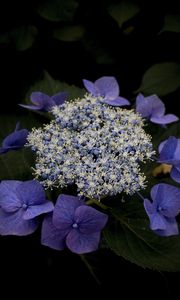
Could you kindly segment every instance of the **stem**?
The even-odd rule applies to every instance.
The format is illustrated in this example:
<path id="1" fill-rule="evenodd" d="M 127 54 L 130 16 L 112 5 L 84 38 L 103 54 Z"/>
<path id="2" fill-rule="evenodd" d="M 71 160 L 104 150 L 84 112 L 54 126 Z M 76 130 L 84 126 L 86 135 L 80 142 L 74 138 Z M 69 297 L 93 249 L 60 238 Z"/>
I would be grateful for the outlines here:
<path id="1" fill-rule="evenodd" d="M 84 255 L 80 254 L 82 255 L 79 255 L 81 259 L 87 268 L 94 279 L 99 286 L 101 283 L 95 274 L 92 267 L 91 266 L 87 260 Z"/>
<path id="2" fill-rule="evenodd" d="M 106 210 L 110 208 L 99 201 L 95 199 L 90 199 L 85 203 L 88 205 L 95 204 L 105 210 Z"/>
<path id="3" fill-rule="evenodd" d="M 141 199 L 142 200 L 144 201 L 144 198 L 138 191 L 136 192 L 137 194 Z"/>
<path id="4" fill-rule="evenodd" d="M 154 155 L 151 157 L 154 161 L 157 161 L 159 157 Z"/>

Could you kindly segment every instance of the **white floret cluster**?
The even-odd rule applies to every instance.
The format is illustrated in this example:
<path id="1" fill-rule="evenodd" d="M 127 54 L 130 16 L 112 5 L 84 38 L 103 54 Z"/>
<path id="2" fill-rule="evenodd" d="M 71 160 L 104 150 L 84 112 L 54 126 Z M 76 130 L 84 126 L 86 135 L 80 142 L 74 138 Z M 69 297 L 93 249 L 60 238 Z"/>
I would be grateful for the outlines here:
<path id="1" fill-rule="evenodd" d="M 123 192 L 131 195 L 145 187 L 145 175 L 141 172 L 139 163 L 151 159 L 154 153 L 151 141 L 151 136 L 144 131 L 144 120 L 133 110 L 128 110 L 123 108 L 110 106 L 104 103 L 102 97 L 97 97 L 87 94 L 81 99 L 77 99 L 72 102 L 66 102 L 60 106 L 53 107 L 52 112 L 55 119 L 42 128 L 32 130 L 28 137 L 28 144 L 36 154 L 36 164 L 34 170 L 35 177 L 42 183 L 45 188 L 62 187 L 72 184 L 76 184 L 79 195 L 100 199 L 102 196 L 113 195 Z"/>

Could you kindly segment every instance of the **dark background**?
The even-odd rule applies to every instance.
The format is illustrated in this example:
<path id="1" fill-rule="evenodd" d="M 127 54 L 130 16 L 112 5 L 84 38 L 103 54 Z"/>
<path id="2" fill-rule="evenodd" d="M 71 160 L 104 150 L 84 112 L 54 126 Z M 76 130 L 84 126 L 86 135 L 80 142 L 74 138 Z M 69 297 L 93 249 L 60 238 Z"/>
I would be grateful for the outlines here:
<path id="1" fill-rule="evenodd" d="M 38 31 L 35 41 L 32 46 L 21 52 L 16 47 L 16 38 L 11 38 L 9 42 L 0 42 L 1 108 L 1 114 L 7 113 L 14 114 L 23 112 L 16 104 L 22 102 L 28 89 L 34 82 L 42 77 L 44 69 L 48 71 L 53 78 L 82 87 L 82 79 L 85 78 L 93 81 L 102 76 L 106 75 L 115 76 L 120 83 L 122 96 L 133 99 L 133 91 L 139 87 L 143 73 L 154 63 L 171 61 L 180 62 L 180 52 L 179 33 L 165 32 L 158 34 L 163 27 L 165 13 L 180 13 L 178 5 L 173 1 L 136 1 L 140 6 L 140 12 L 135 16 L 123 24 L 121 30 L 116 22 L 108 13 L 106 7 L 112 1 L 106 0 L 102 2 L 97 0 L 77 1 L 79 4 L 72 21 L 54 22 L 44 19 L 38 14 L 36 9 L 41 1 L 33 1 L 27 0 L 22 3 L 18 1 L 8 1 L 0 3 L 0 32 L 1 36 L 21 26 L 34 25 Z M 143 269 L 130 263 L 106 250 L 101 250 L 93 263 L 96 267 L 95 272 L 101 283 L 100 287 L 79 257 L 68 252 L 57 252 L 41 246 L 39 242 L 40 233 L 39 231 L 31 236 L 21 238 L 15 237 L 0 237 L 0 271 L 3 281 L 1 289 L 7 293 L 12 292 L 11 287 L 15 286 L 14 294 L 22 292 L 22 287 L 26 289 L 27 294 L 38 289 L 42 294 L 47 292 L 58 293 L 60 298 L 63 290 L 68 294 L 72 291 L 75 296 L 81 296 L 85 297 L 96 289 L 117 293 L 117 297 L 130 296 L 155 297 L 158 293 L 162 298 L 167 295 L 170 300 L 178 294 L 178 287 L 176 283 L 179 278 L 179 273 L 162 273 Z M 66 42 L 55 39 L 52 35 L 53 29 L 68 25 L 75 25 L 82 24 L 86 32 L 84 39 L 71 42 Z M 180 89 L 162 98 L 166 105 L 168 112 L 179 114 L 177 101 L 180 95 Z M 86 293 L 82 292 L 83 285 L 86 289 Z"/>

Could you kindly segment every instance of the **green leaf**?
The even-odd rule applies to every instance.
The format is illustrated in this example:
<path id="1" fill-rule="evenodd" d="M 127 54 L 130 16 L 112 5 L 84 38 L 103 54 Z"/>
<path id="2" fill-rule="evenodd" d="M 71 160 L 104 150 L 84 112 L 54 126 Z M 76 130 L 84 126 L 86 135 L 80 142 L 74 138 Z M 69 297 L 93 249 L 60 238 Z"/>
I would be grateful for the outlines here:
<path id="1" fill-rule="evenodd" d="M 90 54 L 93 58 L 98 64 L 104 64 L 109 65 L 114 63 L 115 61 L 114 57 L 105 49 L 103 48 L 101 44 L 97 39 L 97 38 L 91 36 L 85 35 L 87 36 L 84 36 L 82 40 L 81 39 L 82 44 L 86 51 L 90 53 Z"/>
<path id="2" fill-rule="evenodd" d="M 163 96 L 174 91 L 178 88 L 180 87 L 180 64 L 172 62 L 165 62 L 167 63 L 162 63 L 156 64 L 150 67 L 145 73 L 142 79 L 141 86 L 134 92 L 136 93 L 141 92 L 145 94 L 145 95 L 149 95 L 154 93 L 160 96 Z"/>
<path id="3" fill-rule="evenodd" d="M 44 93 L 46 93 L 51 96 L 57 93 L 65 91 L 69 92 L 69 100 L 71 100 L 79 97 L 83 97 L 85 93 L 85 89 L 82 89 L 73 85 L 68 85 L 68 84 L 64 82 L 60 82 L 59 80 L 56 80 L 51 77 L 48 72 L 45 71 L 44 74 L 43 78 L 39 81 L 38 81 L 33 85 L 32 85 L 27 93 L 26 98 L 26 103 L 29 103 L 30 101 L 29 99 L 32 92 L 36 91 L 40 91 Z"/>
<path id="4" fill-rule="evenodd" d="M 29 148 L 25 148 L 15 151 L 10 151 L 4 154 L 0 154 L 0 180 L 9 179 L 25 180 L 33 178 L 32 174 L 32 170 L 31 168 L 34 164 L 34 156 L 32 152 Z M 9 134 L 14 131 L 15 125 L 19 120 L 22 128 L 26 128 L 30 130 L 32 127 L 40 125 L 38 119 L 34 117 L 31 113 L 27 113 L 29 114 L 25 116 L 9 115 L 0 115 L 0 142 Z"/>
<path id="5" fill-rule="evenodd" d="M 32 179 L 33 177 L 32 172 L 32 168 L 34 164 L 34 156 L 30 149 L 24 149 L 16 151 L 11 151 L 7 153 L 0 156 L 0 166 L 1 164 L 0 173 L 0 180 L 8 180 L 12 179 L 17 180 L 25 180 Z"/>
<path id="6" fill-rule="evenodd" d="M 180 31 L 180 14 L 174 15 L 176 14 L 170 15 L 172 14 L 169 14 L 165 15 L 165 20 L 164 25 L 160 33 L 166 31 L 174 32 L 179 33 Z"/>
<path id="7" fill-rule="evenodd" d="M 67 26 L 60 28 L 55 29 L 53 33 L 53 37 L 59 40 L 67 42 L 72 42 L 80 40 L 83 36 L 85 32 L 85 30 L 83 26 L 77 25 L 73 25 L 75 26 Z"/>
<path id="8" fill-rule="evenodd" d="M 78 6 L 78 3 L 74 0 L 48 0 L 50 1 L 46 1 L 38 6 L 38 13 L 44 18 L 51 21 L 72 21 L 74 16 L 74 14 Z"/>
<path id="9" fill-rule="evenodd" d="M 115 4 L 113 4 L 108 7 L 108 11 L 109 13 L 118 24 L 120 28 L 124 22 L 130 19 L 139 12 L 139 8 L 138 5 L 132 2 L 126 1 L 122 1 L 122 2 Z"/>
<path id="10" fill-rule="evenodd" d="M 15 29 L 0 36 L 0 43 L 12 43 L 16 49 L 16 50 L 21 51 L 23 51 L 29 49 L 33 44 L 35 40 L 37 34 L 37 30 L 36 27 L 32 26 L 22 26 Z"/>
<path id="11" fill-rule="evenodd" d="M 149 229 L 149 222 L 145 219 L 134 219 L 126 218 L 119 213 L 120 212 L 114 210 L 112 215 L 116 218 L 110 224 L 104 231 L 104 236 L 107 243 L 110 249 L 114 251 L 117 255 L 121 256 L 130 261 L 142 267 L 146 267 L 151 269 L 165 271 L 180 271 L 180 236 L 166 237 L 159 237 Z"/>

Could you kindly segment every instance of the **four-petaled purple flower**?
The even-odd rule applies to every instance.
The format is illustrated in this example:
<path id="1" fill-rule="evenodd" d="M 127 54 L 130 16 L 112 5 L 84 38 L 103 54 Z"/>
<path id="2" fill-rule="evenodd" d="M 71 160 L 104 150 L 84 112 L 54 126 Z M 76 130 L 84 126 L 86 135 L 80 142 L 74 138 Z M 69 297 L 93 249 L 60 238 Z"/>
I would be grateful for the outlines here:
<path id="1" fill-rule="evenodd" d="M 2 147 L 0 149 L 0 154 L 5 153 L 11 150 L 17 150 L 21 148 L 25 145 L 28 134 L 28 130 L 26 129 L 20 129 L 20 123 L 17 123 L 14 131 L 5 138 L 2 143 Z"/>
<path id="2" fill-rule="evenodd" d="M 0 183 L 0 235 L 17 235 L 21 236 L 30 234 L 34 232 L 37 228 L 39 223 L 38 216 L 44 213 L 51 212 L 54 207 L 53 203 L 47 200 L 45 194 L 44 190 L 40 183 L 34 180 L 24 181 L 9 180 L 5 180 Z"/>
<path id="3" fill-rule="evenodd" d="M 85 87 L 89 93 L 96 97 L 96 96 L 100 96 L 104 97 L 103 102 L 108 104 L 112 106 L 123 106 L 128 105 L 130 104 L 128 100 L 124 98 L 119 96 L 120 90 L 119 91 L 119 86 L 115 78 L 113 77 L 104 76 L 95 81 L 94 83 L 88 80 L 84 79 L 83 82 Z"/>
<path id="4" fill-rule="evenodd" d="M 29 105 L 19 104 L 20 106 L 31 110 L 42 111 L 46 112 L 51 110 L 52 107 L 56 105 L 60 105 L 64 103 L 66 100 L 68 96 L 68 92 L 61 92 L 52 96 L 50 96 L 44 93 L 40 92 L 33 92 L 30 97 L 31 102 L 36 105 Z"/>
<path id="5" fill-rule="evenodd" d="M 144 199 L 144 206 L 150 220 L 150 228 L 154 231 L 161 236 L 166 236 L 177 235 L 179 232 L 177 223 L 175 217 L 179 214 L 180 210 L 180 189 L 176 187 L 172 186 L 168 184 L 161 183 L 156 185 L 152 187 L 151 192 L 151 198 L 154 200 L 151 203 L 148 199 Z"/>
<path id="6" fill-rule="evenodd" d="M 179 118 L 173 114 L 166 114 L 165 116 L 165 106 L 158 96 L 157 95 L 153 95 L 146 97 L 144 97 L 141 93 L 137 95 L 136 102 L 136 111 L 141 114 L 142 117 L 145 118 L 149 119 L 152 122 L 157 124 L 161 124 L 163 125 L 171 123 L 176 121 L 180 119 Z"/>
<path id="7" fill-rule="evenodd" d="M 59 250 L 63 250 L 66 246 L 73 252 L 79 254 L 91 252 L 97 250 L 100 238 L 100 232 L 105 225 L 109 217 L 106 214 L 102 213 L 91 207 L 84 204 L 78 197 L 63 194 L 58 197 L 53 213 L 46 216 L 43 223 L 42 230 L 42 238 L 41 240 L 42 244 L 54 249 Z"/>
<path id="8" fill-rule="evenodd" d="M 161 163 L 172 165 L 172 168 L 170 174 L 171 178 L 177 182 L 179 182 L 180 184 L 180 139 L 178 139 L 172 136 L 169 137 L 169 138 L 161 143 L 158 148 L 160 156 L 159 157 L 158 162 Z"/>

